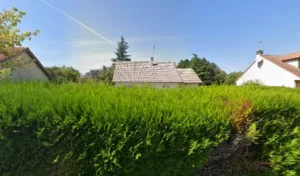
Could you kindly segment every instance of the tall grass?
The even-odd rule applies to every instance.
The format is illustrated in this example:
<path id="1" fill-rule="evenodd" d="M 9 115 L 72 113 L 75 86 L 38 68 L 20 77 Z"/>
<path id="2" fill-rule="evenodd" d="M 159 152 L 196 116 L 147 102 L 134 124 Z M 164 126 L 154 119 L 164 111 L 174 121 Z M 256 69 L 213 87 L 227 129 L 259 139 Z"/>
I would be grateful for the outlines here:
<path id="1" fill-rule="evenodd" d="M 195 175 L 197 169 L 202 167 L 207 162 L 207 151 L 227 141 L 233 133 L 242 133 L 243 123 L 247 117 L 249 123 L 243 125 L 247 128 L 251 124 L 256 124 L 253 144 L 257 149 L 258 159 L 271 162 L 274 170 L 280 174 L 299 174 L 300 155 L 295 148 L 299 147 L 299 131 L 300 91 L 294 89 L 247 86 L 243 87 L 223 86 L 216 86 L 195 88 L 157 89 L 148 87 L 138 88 L 113 87 L 101 84 L 67 84 L 57 85 L 49 83 L 5 83 L 0 85 L 0 174 L 5 175 L 151 175 Z M 240 110 L 245 102 L 249 102 L 245 110 Z"/>

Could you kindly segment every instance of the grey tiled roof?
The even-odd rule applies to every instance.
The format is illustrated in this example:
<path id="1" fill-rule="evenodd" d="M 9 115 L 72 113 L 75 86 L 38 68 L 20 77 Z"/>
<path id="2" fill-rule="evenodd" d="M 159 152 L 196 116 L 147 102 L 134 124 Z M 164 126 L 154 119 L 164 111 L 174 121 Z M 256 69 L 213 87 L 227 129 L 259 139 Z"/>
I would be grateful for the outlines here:
<path id="1" fill-rule="evenodd" d="M 201 81 L 196 74 L 192 69 L 187 69 L 187 72 L 183 69 L 178 70 L 175 66 L 175 63 L 169 62 L 159 62 L 155 63 L 147 62 L 137 62 L 126 61 L 122 62 L 115 62 L 115 69 L 113 78 L 113 82 L 119 82 L 148 83 L 201 83 Z M 197 82 L 195 75 L 198 79 L 198 82 Z M 191 80 L 193 82 L 188 82 Z"/>
<path id="2" fill-rule="evenodd" d="M 183 69 L 177 69 L 179 74 L 181 77 L 184 83 L 200 83 L 202 82 L 198 76 L 192 68 L 185 68 Z"/>

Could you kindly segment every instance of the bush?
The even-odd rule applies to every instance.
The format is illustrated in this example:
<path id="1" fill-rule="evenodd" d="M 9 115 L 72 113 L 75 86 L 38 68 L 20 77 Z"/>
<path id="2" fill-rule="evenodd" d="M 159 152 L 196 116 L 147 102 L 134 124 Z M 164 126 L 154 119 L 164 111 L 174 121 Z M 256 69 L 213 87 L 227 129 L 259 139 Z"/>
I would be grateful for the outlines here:
<path id="1" fill-rule="evenodd" d="M 216 86 L 195 88 L 157 89 L 148 87 L 138 88 L 113 87 L 101 84 L 67 84 L 57 85 L 49 83 L 6 83 L 0 85 L 0 175 L 195 175 L 198 168 L 204 167 L 208 159 L 208 151 L 225 143 L 236 134 L 249 136 L 255 157 L 257 161 L 271 162 L 273 170 L 278 174 L 293 175 L 300 173 L 299 136 L 300 102 L 298 90 L 249 86 L 242 87 L 224 86 Z"/>
<path id="2" fill-rule="evenodd" d="M 109 86 L 93 84 L 75 84 L 57 85 L 35 83 L 37 84 L 12 84 L 1 85 L 1 101 L 0 105 L 2 137 L 0 146 L 1 156 L 1 172 L 8 175 L 13 173 L 17 175 L 62 175 L 66 174 L 75 175 L 156 175 L 189 174 L 196 173 L 196 169 L 205 162 L 205 151 L 212 146 L 216 146 L 228 137 L 229 131 L 226 111 L 216 107 L 208 98 L 199 103 L 192 95 L 200 93 L 194 90 L 194 94 L 183 96 L 179 89 L 169 90 L 146 88 L 114 88 Z"/>
<path id="3" fill-rule="evenodd" d="M 62 83 L 77 82 L 81 81 L 80 78 L 80 72 L 72 67 L 68 67 L 64 66 L 60 67 L 55 66 L 51 67 L 46 67 L 46 69 L 49 75 L 50 79 L 52 82 L 61 84 Z"/>
<path id="4" fill-rule="evenodd" d="M 243 84 L 243 85 L 254 86 L 262 86 L 265 84 L 260 80 L 251 80 L 249 81 L 248 81 L 244 83 Z"/>

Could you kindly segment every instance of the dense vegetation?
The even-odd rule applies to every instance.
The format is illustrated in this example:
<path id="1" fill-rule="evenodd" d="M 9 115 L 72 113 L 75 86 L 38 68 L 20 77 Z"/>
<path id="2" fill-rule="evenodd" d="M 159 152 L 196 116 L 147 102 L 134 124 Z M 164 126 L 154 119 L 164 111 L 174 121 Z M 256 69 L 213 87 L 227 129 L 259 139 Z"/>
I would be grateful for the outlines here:
<path id="1" fill-rule="evenodd" d="M 13 50 L 8 50 L 8 48 L 19 46 L 22 46 L 22 42 L 28 39 L 29 41 L 34 36 L 38 35 L 39 31 L 40 30 L 36 30 L 33 32 L 27 32 L 29 31 L 24 32 L 17 27 L 21 23 L 22 19 L 26 14 L 25 12 L 21 11 L 14 7 L 13 7 L 8 10 L 3 10 L 0 14 L 0 54 L 5 54 L 3 55 L 9 56 L 19 54 L 15 51 Z M 20 62 L 16 61 L 11 61 L 13 62 L 0 62 L 0 80 L 5 79 L 7 75 L 9 75 L 15 68 L 20 66 Z"/>
<path id="2" fill-rule="evenodd" d="M 80 80 L 80 72 L 72 67 L 63 66 L 61 67 L 54 66 L 52 67 L 46 67 L 46 69 L 49 75 L 51 81 L 57 83 L 62 83 L 75 82 L 79 82 Z"/>
<path id="3" fill-rule="evenodd" d="M 102 82 L 111 84 L 112 82 L 114 70 L 114 66 L 106 67 L 108 66 L 102 66 L 102 68 L 101 69 L 97 69 L 91 70 L 85 74 L 82 78 L 82 82 L 84 82 L 86 80 L 92 80 L 96 82 Z"/>
<path id="4" fill-rule="evenodd" d="M 212 167 L 208 163 L 213 163 L 214 151 L 228 151 L 220 149 L 232 142 L 237 148 L 246 144 L 247 150 L 239 155 L 244 156 L 250 156 L 244 161 L 249 163 L 236 164 L 238 160 L 226 159 L 233 162 L 232 167 L 222 171 L 226 175 L 246 175 L 253 172 L 258 173 L 267 172 L 273 175 L 300 175 L 300 101 L 299 90 L 280 88 L 271 88 L 247 86 L 243 87 L 223 86 L 212 86 L 208 87 L 168 89 L 115 87 L 99 84 L 63 84 L 59 85 L 48 83 L 1 83 L 0 91 L 0 175 L 172 175 L 194 175 L 203 168 Z M 238 173 L 234 173 L 235 165 L 243 167 Z M 248 167 L 251 163 L 256 167 Z"/>
<path id="5" fill-rule="evenodd" d="M 179 68 L 193 68 L 193 69 L 201 80 L 202 80 L 204 85 L 210 85 L 215 84 L 219 85 L 224 84 L 231 85 L 235 85 L 235 82 L 241 74 L 241 72 L 232 72 L 228 74 L 219 67 L 216 63 L 208 61 L 207 59 L 203 57 L 204 58 L 199 57 L 197 54 L 193 54 L 193 57 L 190 59 L 180 60 L 177 66 Z"/>

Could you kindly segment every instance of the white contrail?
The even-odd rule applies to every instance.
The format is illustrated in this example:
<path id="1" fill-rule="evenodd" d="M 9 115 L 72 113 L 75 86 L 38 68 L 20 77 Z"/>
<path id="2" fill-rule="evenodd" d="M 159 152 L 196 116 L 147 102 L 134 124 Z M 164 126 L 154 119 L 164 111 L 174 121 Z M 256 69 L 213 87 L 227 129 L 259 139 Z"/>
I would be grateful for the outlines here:
<path id="1" fill-rule="evenodd" d="M 98 33 L 78 20 L 66 13 L 60 9 L 56 7 L 50 3 L 45 0 L 39 0 L 48 6 L 59 12 L 65 16 L 72 20 L 81 26 L 85 28 L 91 32 L 104 40 L 109 43 L 113 45 L 114 46 L 116 46 L 116 44 L 112 41 L 108 39 L 102 35 Z"/>

